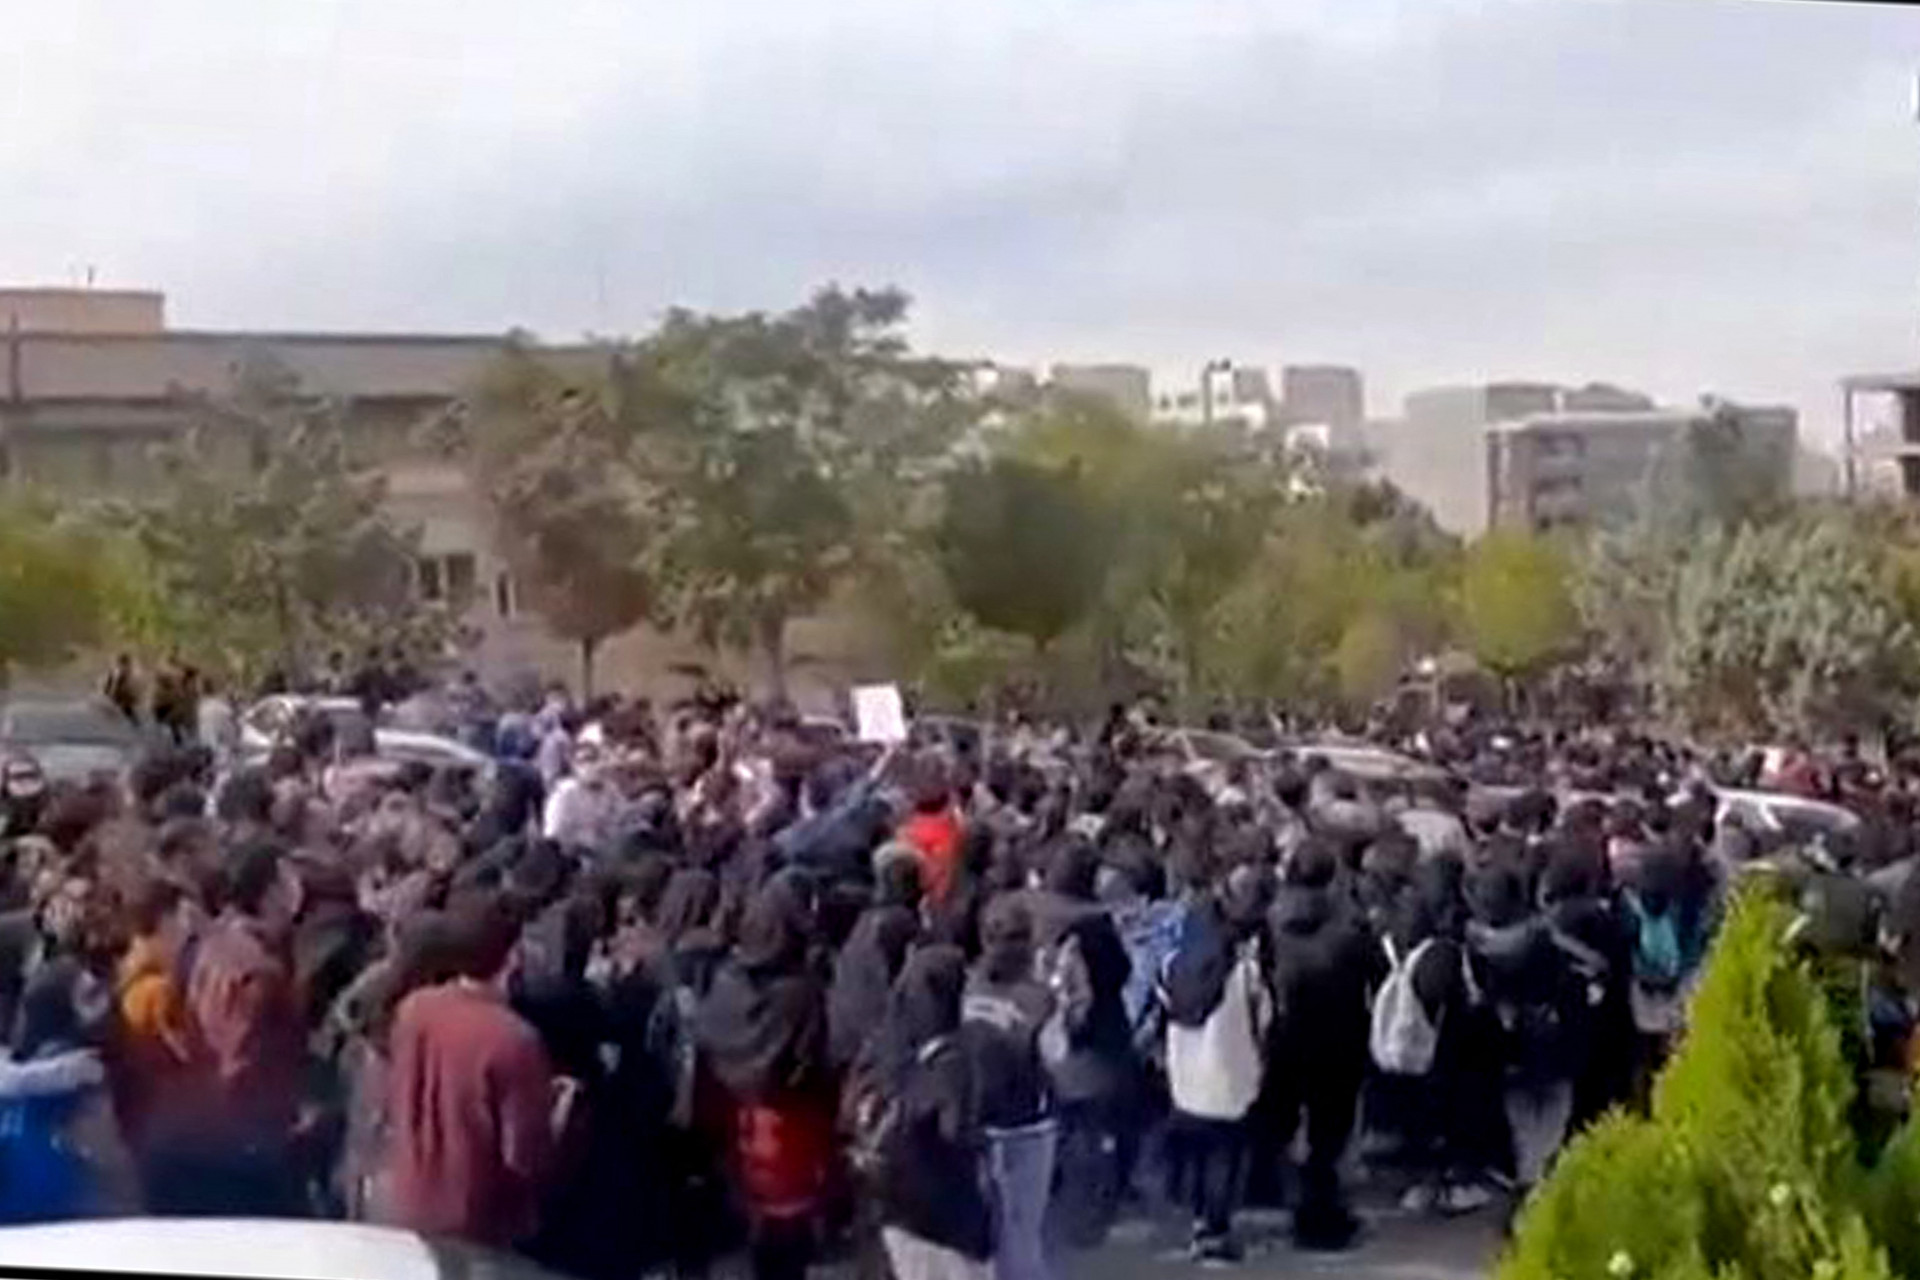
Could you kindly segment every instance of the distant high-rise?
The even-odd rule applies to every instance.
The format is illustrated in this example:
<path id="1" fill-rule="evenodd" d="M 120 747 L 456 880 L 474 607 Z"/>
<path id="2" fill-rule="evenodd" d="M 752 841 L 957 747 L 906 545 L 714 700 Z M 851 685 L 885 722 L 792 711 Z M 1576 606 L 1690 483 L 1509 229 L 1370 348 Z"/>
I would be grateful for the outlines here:
<path id="1" fill-rule="evenodd" d="M 1487 424 L 1556 410 L 1562 389 L 1547 383 L 1512 381 L 1428 388 L 1407 395 L 1401 420 L 1368 424 L 1367 441 L 1375 463 L 1388 480 L 1430 509 L 1443 528 L 1464 535 L 1477 534 L 1487 526 L 1488 502 L 1484 433 Z"/>
<path id="2" fill-rule="evenodd" d="M 1058 389 L 1103 398 L 1135 421 L 1144 422 L 1151 416 L 1153 405 L 1150 374 L 1146 368 L 1134 365 L 1116 364 L 1055 364 L 1051 371 L 1051 384 Z"/>
<path id="3" fill-rule="evenodd" d="M 1284 415 L 1290 423 L 1323 423 L 1340 432 L 1349 432 L 1359 427 L 1365 417 L 1364 383 L 1359 371 L 1351 367 L 1334 365 L 1288 365 L 1282 369 L 1282 396 Z"/>

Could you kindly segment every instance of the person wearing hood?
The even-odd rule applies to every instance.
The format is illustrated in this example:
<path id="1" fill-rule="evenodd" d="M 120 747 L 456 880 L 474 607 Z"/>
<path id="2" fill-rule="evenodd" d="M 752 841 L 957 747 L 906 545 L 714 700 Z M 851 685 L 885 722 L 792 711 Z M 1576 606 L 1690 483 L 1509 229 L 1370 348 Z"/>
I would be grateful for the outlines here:
<path id="1" fill-rule="evenodd" d="M 909 855 L 884 861 L 878 873 L 875 900 L 859 917 L 834 963 L 833 981 L 828 993 L 829 1057 L 836 1073 L 845 1075 L 885 1015 L 889 993 L 906 960 L 908 949 L 920 933 L 920 865 Z"/>
<path id="2" fill-rule="evenodd" d="M 85 1032 L 79 1008 L 82 971 L 78 961 L 66 956 L 43 966 L 26 985 L 9 1053 L 0 1062 L 0 1226 L 126 1213 L 137 1202 L 132 1167 L 115 1124 L 100 1055 Z"/>
<path id="3" fill-rule="evenodd" d="M 635 1102 L 652 1127 L 640 1146 L 653 1156 L 649 1182 L 660 1195 L 659 1216 L 672 1226 L 664 1242 L 675 1275 L 703 1275 L 725 1231 L 724 1179 L 706 1132 L 699 1125 L 700 1064 L 697 1037 L 698 1011 L 728 950 L 717 921 L 722 901 L 721 884 L 709 870 L 685 867 L 671 873 L 651 915 L 652 950 L 613 982 L 608 1021 L 618 1053 L 610 1088 Z"/>
<path id="4" fill-rule="evenodd" d="M 1042 1046 L 1044 1036 L 1062 1042 L 1065 1032 L 1055 1019 L 1056 1001 L 1047 987 L 1036 979 L 1032 925 L 1024 904 L 1014 895 L 1001 895 L 988 904 L 981 923 L 982 953 L 970 979 L 963 1006 L 964 1032 L 974 1063 L 981 1099 L 988 1176 L 997 1227 L 994 1267 L 998 1280 L 1051 1280 L 1042 1237 L 1053 1181 L 1058 1133 Z M 1057 1042 L 1052 1052 L 1064 1052 L 1064 1044 Z"/>
<path id="5" fill-rule="evenodd" d="M 1232 875 L 1219 893 L 1195 905 L 1187 914 L 1179 944 L 1167 967 L 1162 992 L 1167 1014 L 1167 1073 L 1174 1114 L 1171 1126 L 1189 1161 L 1194 1259 L 1208 1263 L 1231 1263 L 1240 1257 L 1231 1229 L 1246 1165 L 1247 1119 L 1261 1090 L 1268 1030 L 1274 1011 L 1261 951 L 1257 899 L 1244 868 Z"/>
<path id="6" fill-rule="evenodd" d="M 1505 1065 L 1504 1106 L 1513 1141 L 1514 1176 L 1521 1194 L 1536 1184 L 1563 1140 L 1571 1112 L 1573 1060 L 1569 1056 L 1568 1029 L 1583 1012 L 1586 984 L 1576 976 L 1569 953 L 1558 944 L 1544 916 L 1530 911 L 1522 876 L 1516 867 L 1495 863 L 1476 870 L 1467 881 L 1471 916 L 1466 935 L 1484 999 L 1497 1020 Z"/>
<path id="7" fill-rule="evenodd" d="M 883 1239 L 895 1280 L 986 1280 L 993 1247 L 992 1215 L 977 1172 L 982 1139 L 978 1113 L 983 1092 L 960 1032 L 963 993 L 967 978 L 965 955 L 956 947 L 939 945 L 920 949 L 909 958 L 893 990 L 876 1046 L 878 1072 L 897 1111 L 884 1153 L 885 1174 L 878 1187 Z"/>
<path id="8" fill-rule="evenodd" d="M 748 1212 L 754 1280 L 799 1280 L 810 1262 L 815 1223 L 826 1187 L 832 1158 L 834 1122 L 825 991 L 810 961 L 811 906 L 793 874 L 781 873 L 764 882 L 747 906 L 733 955 L 719 970 L 697 1016 L 699 1046 L 729 1104 L 732 1154 Z"/>
<path id="9" fill-rule="evenodd" d="M 1379 978 L 1381 955 L 1357 910 L 1338 891 L 1339 859 L 1331 843 L 1315 836 L 1302 844 L 1284 866 L 1280 888 L 1268 917 L 1273 989 L 1280 1014 L 1268 1039 L 1268 1074 L 1254 1154 L 1256 1165 L 1270 1168 L 1283 1158 L 1304 1115 L 1307 1146 L 1293 1222 L 1295 1243 L 1307 1248 L 1339 1249 L 1351 1244 L 1358 1227 L 1341 1190 L 1337 1166 L 1352 1132 L 1359 1092 L 1367 1070 L 1370 991 Z"/>

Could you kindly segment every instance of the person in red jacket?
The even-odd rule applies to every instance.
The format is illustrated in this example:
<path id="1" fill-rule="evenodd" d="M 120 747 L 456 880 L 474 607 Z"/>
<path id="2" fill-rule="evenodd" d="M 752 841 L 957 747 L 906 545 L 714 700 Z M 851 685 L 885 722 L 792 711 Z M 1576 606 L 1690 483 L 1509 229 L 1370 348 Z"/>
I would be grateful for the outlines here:
<path id="1" fill-rule="evenodd" d="M 963 833 L 961 820 L 952 802 L 949 790 L 943 779 L 925 781 L 916 793 L 912 812 L 898 833 L 899 841 L 912 849 L 919 860 L 928 903 L 935 908 L 944 906 L 958 877 Z"/>

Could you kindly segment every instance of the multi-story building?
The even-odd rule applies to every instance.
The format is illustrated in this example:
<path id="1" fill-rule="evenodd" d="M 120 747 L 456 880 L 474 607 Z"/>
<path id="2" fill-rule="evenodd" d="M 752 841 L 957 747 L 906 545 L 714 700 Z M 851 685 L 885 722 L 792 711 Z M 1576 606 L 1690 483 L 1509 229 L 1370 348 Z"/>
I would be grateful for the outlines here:
<path id="1" fill-rule="evenodd" d="M 1115 363 L 1111 364 L 1056 364 L 1052 366 L 1050 380 L 1052 387 L 1071 392 L 1104 398 L 1133 420 L 1144 423 L 1150 419 L 1154 405 L 1150 373 L 1145 367 Z"/>
<path id="2" fill-rule="evenodd" d="M 1791 491 L 1797 443 L 1797 414 L 1792 408 L 1707 402 L 1696 408 L 1565 409 L 1534 413 L 1488 425 L 1484 430 L 1489 524 L 1542 529 L 1571 525 L 1590 526 L 1629 520 L 1658 494 L 1663 468 L 1677 468 L 1695 433 L 1719 422 L 1735 428 L 1741 453 L 1773 478 L 1782 497 Z"/>
<path id="3" fill-rule="evenodd" d="M 164 298 L 159 293 L 68 289 L 0 290 L 0 480 L 89 495 L 136 494 L 160 479 L 160 449 L 206 419 L 204 399 L 234 393 L 250 368 L 268 367 L 297 381 L 299 393 L 342 401 L 349 451 L 384 475 L 391 510 L 398 522 L 419 531 L 418 591 L 458 605 L 480 642 L 470 658 L 479 669 L 495 674 L 522 669 L 567 676 L 576 669 L 571 647 L 551 638 L 540 620 L 525 610 L 507 567 L 491 546 L 486 515 L 461 468 L 435 452 L 415 427 L 463 393 L 503 349 L 505 336 L 478 334 L 309 333 L 183 330 L 166 328 Z M 655 682 L 691 664 L 727 666 L 689 642 L 640 629 L 609 642 L 599 667 L 608 680 Z M 855 648 L 847 619 L 819 619 L 796 624 L 791 650 L 800 657 L 795 676 L 827 686 L 845 681 Z M 247 443 L 239 437 L 214 442 L 215 465 L 248 466 Z M 543 353 L 560 360 L 599 359 L 593 347 L 546 347 Z"/>
<path id="4" fill-rule="evenodd" d="M 1166 426 L 1189 427 L 1234 423 L 1260 430 L 1278 421 L 1266 370 L 1221 359 L 1203 365 L 1196 386 L 1158 393 L 1153 403 L 1153 420 Z"/>
<path id="5" fill-rule="evenodd" d="M 1842 489 L 1849 497 L 1862 492 L 1884 493 L 1911 499 L 1920 498 L 1920 370 L 1894 373 L 1853 375 L 1842 381 L 1844 436 L 1840 464 Z"/>
<path id="6" fill-rule="evenodd" d="M 1282 413 L 1289 424 L 1324 423 L 1336 433 L 1349 433 L 1358 429 L 1365 419 L 1364 382 L 1359 371 L 1350 367 L 1334 365 L 1289 365 L 1282 369 L 1281 382 Z"/>
<path id="7" fill-rule="evenodd" d="M 1559 408 L 1560 387 L 1546 383 L 1509 381 L 1480 384 L 1436 387 L 1410 393 L 1405 399 L 1402 418 L 1368 421 L 1362 430 L 1373 467 L 1404 492 L 1426 506 L 1443 528 L 1465 537 L 1485 529 L 1488 511 L 1484 434 L 1487 424 Z"/>

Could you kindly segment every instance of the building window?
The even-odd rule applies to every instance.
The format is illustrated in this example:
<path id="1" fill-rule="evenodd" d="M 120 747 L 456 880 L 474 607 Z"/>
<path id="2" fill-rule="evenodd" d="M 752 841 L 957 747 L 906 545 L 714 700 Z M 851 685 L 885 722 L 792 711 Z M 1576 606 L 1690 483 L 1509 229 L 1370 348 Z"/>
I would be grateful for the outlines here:
<path id="1" fill-rule="evenodd" d="M 517 612 L 517 594 L 511 576 L 505 571 L 501 571 L 496 576 L 494 584 L 494 597 L 497 616 L 503 619 L 511 619 Z"/>
<path id="2" fill-rule="evenodd" d="M 424 601 L 450 604 L 463 609 L 473 596 L 476 584 L 476 565 L 474 556 L 466 551 L 447 554 L 421 557 L 416 563 L 415 583 L 418 596 Z"/>

